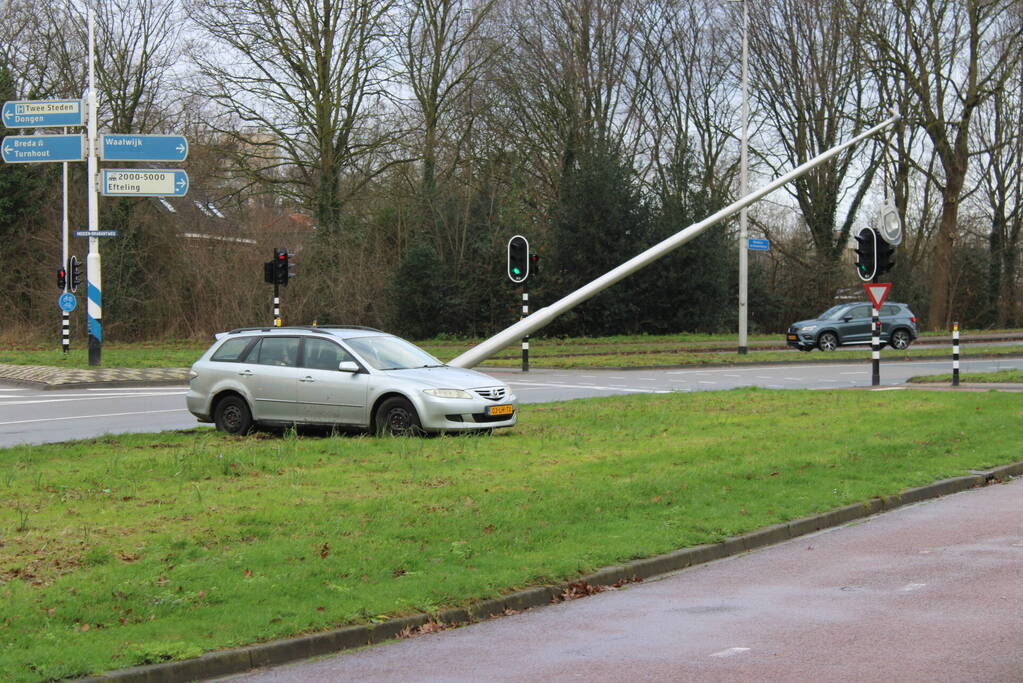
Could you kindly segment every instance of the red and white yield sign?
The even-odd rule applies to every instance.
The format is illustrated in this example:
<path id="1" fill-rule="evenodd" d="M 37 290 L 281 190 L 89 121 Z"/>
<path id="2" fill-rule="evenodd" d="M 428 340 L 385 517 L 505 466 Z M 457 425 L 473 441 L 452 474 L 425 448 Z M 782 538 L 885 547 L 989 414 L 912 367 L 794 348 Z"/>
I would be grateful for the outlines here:
<path id="1" fill-rule="evenodd" d="M 892 285 L 891 283 L 862 283 L 875 309 L 880 309 L 888 295 Z"/>

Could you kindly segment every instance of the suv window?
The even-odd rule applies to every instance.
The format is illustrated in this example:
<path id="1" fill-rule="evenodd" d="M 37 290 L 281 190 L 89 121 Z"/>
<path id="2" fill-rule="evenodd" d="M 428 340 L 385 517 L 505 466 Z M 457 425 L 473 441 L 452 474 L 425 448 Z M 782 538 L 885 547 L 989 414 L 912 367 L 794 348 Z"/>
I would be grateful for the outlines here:
<path id="1" fill-rule="evenodd" d="M 220 348 L 211 356 L 211 361 L 224 362 L 238 362 L 252 341 L 254 337 L 242 337 L 230 339 L 220 346 Z"/>
<path id="2" fill-rule="evenodd" d="M 894 316 L 898 314 L 899 310 L 898 306 L 889 304 L 885 304 L 881 310 L 881 315 L 886 316 Z"/>
<path id="3" fill-rule="evenodd" d="M 856 306 L 851 308 L 843 317 L 850 317 L 854 319 L 866 318 L 871 316 L 870 306 L 864 305 L 862 306 Z"/>
<path id="4" fill-rule="evenodd" d="M 302 366 L 306 368 L 325 370 L 338 370 L 340 363 L 346 361 L 354 362 L 354 358 L 337 344 L 324 339 L 306 338 L 304 342 L 304 357 Z"/>
<path id="5" fill-rule="evenodd" d="M 257 364 L 290 367 L 296 367 L 300 340 L 296 337 L 263 337 L 259 343 L 258 349 L 253 349 Z"/>

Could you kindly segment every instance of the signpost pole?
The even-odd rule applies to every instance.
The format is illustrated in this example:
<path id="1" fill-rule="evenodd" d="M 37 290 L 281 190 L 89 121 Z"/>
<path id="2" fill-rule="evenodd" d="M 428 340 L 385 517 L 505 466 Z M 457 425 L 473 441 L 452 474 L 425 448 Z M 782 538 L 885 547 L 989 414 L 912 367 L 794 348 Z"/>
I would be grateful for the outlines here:
<path id="1" fill-rule="evenodd" d="M 69 230 L 68 207 L 68 162 L 62 162 L 63 182 L 62 223 L 62 267 L 69 263 Z M 69 312 L 62 309 L 61 338 L 63 353 L 68 354 L 70 345 L 69 320 Z M 71 272 L 66 270 L 64 293 L 68 291 L 68 281 L 71 276 Z"/>
<path id="2" fill-rule="evenodd" d="M 90 4 L 88 16 L 89 48 L 88 121 L 87 180 L 88 208 L 88 228 L 91 233 L 99 229 L 98 210 L 98 192 L 97 187 L 98 173 L 97 152 L 96 147 L 98 110 L 95 83 L 94 55 L 95 51 L 95 34 L 93 10 Z M 87 263 L 87 281 L 88 357 L 90 366 L 97 366 L 101 365 L 102 343 L 102 308 L 101 263 L 99 251 L 99 239 L 90 236 Z"/>

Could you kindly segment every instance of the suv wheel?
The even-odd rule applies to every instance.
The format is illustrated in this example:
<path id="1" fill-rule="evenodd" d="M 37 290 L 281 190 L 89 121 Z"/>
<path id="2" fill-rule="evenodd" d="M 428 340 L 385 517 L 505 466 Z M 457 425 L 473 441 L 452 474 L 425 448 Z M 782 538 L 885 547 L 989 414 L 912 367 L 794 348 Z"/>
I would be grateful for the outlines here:
<path id="1" fill-rule="evenodd" d="M 405 435 L 412 436 L 422 434 L 421 422 L 414 407 L 407 399 L 399 397 L 392 397 L 382 402 L 376 413 L 376 430 L 378 435 L 389 435 L 394 436 Z"/>
<path id="2" fill-rule="evenodd" d="M 821 351 L 835 351 L 839 345 L 837 336 L 831 332 L 823 332 L 818 339 L 818 346 Z"/>
<path id="3" fill-rule="evenodd" d="M 911 342 L 911 335 L 906 329 L 898 329 L 892 332 L 890 340 L 890 344 L 893 349 L 900 350 L 904 350 L 908 348 Z"/>
<path id="4" fill-rule="evenodd" d="M 248 433 L 253 425 L 251 412 L 245 400 L 239 396 L 231 395 L 218 401 L 214 414 L 214 418 L 216 429 L 230 434 L 241 435 Z"/>

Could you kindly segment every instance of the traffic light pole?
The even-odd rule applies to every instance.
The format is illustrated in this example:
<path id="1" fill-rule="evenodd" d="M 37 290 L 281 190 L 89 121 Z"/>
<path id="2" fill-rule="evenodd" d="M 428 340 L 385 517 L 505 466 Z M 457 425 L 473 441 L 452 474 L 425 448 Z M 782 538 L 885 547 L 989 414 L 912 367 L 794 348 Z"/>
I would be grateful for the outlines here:
<path id="1" fill-rule="evenodd" d="M 693 224 L 641 253 L 586 285 L 572 292 L 549 306 L 544 307 L 453 359 L 449 364 L 456 367 L 473 367 L 514 342 L 552 322 L 555 318 L 652 263 L 701 234 L 710 228 L 852 146 L 886 129 L 899 120 L 899 116 L 893 116 L 844 143 L 826 151 L 755 191 L 718 211 L 702 221 Z"/>
<path id="2" fill-rule="evenodd" d="M 522 372 L 529 372 L 529 336 L 527 333 L 522 340 Z M 528 279 L 523 281 L 522 302 L 522 319 L 529 317 L 529 304 Z"/>
<path id="3" fill-rule="evenodd" d="M 880 386 L 880 326 L 879 309 L 872 305 L 872 337 L 871 341 L 872 355 L 872 375 L 871 386 Z"/>
<path id="4" fill-rule="evenodd" d="M 62 205 L 62 265 L 65 269 L 65 282 L 64 293 L 68 292 L 68 280 L 72 275 L 67 265 L 69 261 L 69 231 L 68 208 L 68 162 L 64 161 L 62 165 L 63 196 Z M 61 308 L 61 342 L 63 353 L 68 355 L 70 347 L 70 312 Z M 69 132 L 65 126 L 64 133 Z"/>
<path id="5" fill-rule="evenodd" d="M 279 283 L 275 281 L 274 283 L 273 310 L 274 326 L 281 327 L 282 323 L 280 312 L 280 287 Z"/>

